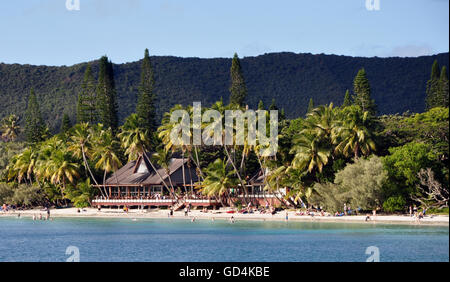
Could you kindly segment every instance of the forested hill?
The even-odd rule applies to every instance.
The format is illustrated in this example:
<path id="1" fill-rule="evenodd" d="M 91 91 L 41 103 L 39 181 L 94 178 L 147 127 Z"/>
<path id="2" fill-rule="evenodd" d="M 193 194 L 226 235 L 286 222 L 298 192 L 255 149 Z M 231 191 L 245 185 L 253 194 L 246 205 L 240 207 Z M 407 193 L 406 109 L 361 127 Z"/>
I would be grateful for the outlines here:
<path id="1" fill-rule="evenodd" d="M 378 113 L 422 112 L 424 108 L 426 82 L 429 78 L 433 61 L 437 59 L 441 66 L 449 64 L 449 53 L 413 58 L 368 58 L 343 56 L 284 53 L 273 53 L 254 57 L 243 58 L 241 62 L 249 93 L 247 101 L 251 107 L 255 107 L 261 98 L 267 107 L 274 97 L 280 109 L 284 108 L 288 117 L 292 118 L 305 114 L 310 97 L 314 99 L 315 104 L 332 102 L 341 104 L 346 89 L 352 89 L 352 82 L 359 68 L 365 67 L 372 89 L 372 95 L 378 106 Z M 10 64 L 0 64 L 0 118 L 11 113 L 19 114 L 22 120 L 31 86 L 35 88 L 44 118 L 52 130 L 58 128 L 65 111 L 74 122 L 77 97 L 87 63 L 83 63 L 68 67 L 39 66 Z M 170 57 L 151 57 L 155 73 L 157 101 L 156 109 L 159 116 L 176 103 L 188 104 L 198 100 L 207 105 L 223 97 L 226 102 L 229 96 L 231 58 L 206 59 Z M 120 121 L 134 111 L 137 98 L 137 89 L 140 78 L 141 62 L 114 65 Z M 94 61 L 93 70 L 97 75 L 99 65 Z"/>

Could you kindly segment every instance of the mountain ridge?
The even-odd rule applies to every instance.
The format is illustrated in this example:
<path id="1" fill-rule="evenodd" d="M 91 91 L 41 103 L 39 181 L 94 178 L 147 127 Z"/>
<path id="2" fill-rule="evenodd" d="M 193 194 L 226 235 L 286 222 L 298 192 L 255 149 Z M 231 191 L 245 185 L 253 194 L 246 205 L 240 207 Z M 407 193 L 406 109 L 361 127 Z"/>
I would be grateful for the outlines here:
<path id="1" fill-rule="evenodd" d="M 379 114 L 400 113 L 405 111 L 422 112 L 425 106 L 425 90 L 432 63 L 436 58 L 441 66 L 448 65 L 449 52 L 429 56 L 380 58 L 376 57 L 354 57 L 342 55 L 333 55 L 285 52 L 279 52 L 241 58 L 241 64 L 249 92 L 247 102 L 254 109 L 261 98 L 267 107 L 274 97 L 280 109 L 284 108 L 288 117 L 292 118 L 305 114 L 310 97 L 314 99 L 316 105 L 331 102 L 339 105 L 342 101 L 346 89 L 352 89 L 353 78 L 361 67 L 365 68 L 372 87 L 372 96 L 378 105 Z M 11 113 L 19 114 L 22 121 L 30 88 L 34 88 L 40 102 L 43 116 L 53 131 L 58 130 L 63 113 L 68 113 L 73 122 L 75 118 L 76 99 L 87 62 L 68 66 L 43 66 L 0 63 L 0 118 Z M 229 73 L 232 58 L 208 58 L 165 56 L 152 56 L 151 60 L 155 73 L 155 84 L 157 111 L 159 117 L 173 105 L 179 103 L 186 105 L 199 100 L 206 106 L 223 97 L 228 102 L 230 80 Z M 119 117 L 121 121 L 133 111 L 137 100 L 137 89 L 140 77 L 141 60 L 133 62 L 114 64 L 115 76 L 119 107 Z M 90 61 L 96 77 L 98 70 L 98 60 Z"/>

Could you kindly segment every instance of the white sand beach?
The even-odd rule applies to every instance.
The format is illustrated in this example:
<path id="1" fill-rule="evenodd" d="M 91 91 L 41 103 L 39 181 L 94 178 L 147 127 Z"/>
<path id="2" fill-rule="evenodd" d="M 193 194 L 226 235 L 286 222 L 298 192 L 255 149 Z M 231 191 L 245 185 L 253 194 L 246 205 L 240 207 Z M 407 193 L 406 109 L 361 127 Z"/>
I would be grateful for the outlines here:
<path id="1" fill-rule="evenodd" d="M 366 215 L 342 216 L 338 217 L 334 216 L 323 216 L 317 215 L 313 216 L 307 215 L 297 215 L 295 211 L 288 211 L 288 221 L 321 222 L 343 222 L 366 223 L 381 223 L 404 224 L 418 224 L 449 225 L 449 215 L 428 215 L 416 222 L 415 218 L 408 215 L 384 215 L 370 216 L 370 220 L 366 221 Z M 132 219 L 145 218 L 169 218 L 169 210 L 162 209 L 142 210 L 130 210 L 127 214 L 122 210 L 105 208 L 100 211 L 94 208 L 86 208 L 78 212 L 78 208 L 65 208 L 61 209 L 51 209 L 50 214 L 52 218 L 68 217 L 117 218 L 128 218 Z M 183 211 L 176 211 L 171 218 L 184 219 L 190 220 L 194 217 L 198 219 L 216 219 L 229 220 L 232 216 L 236 221 L 243 220 L 274 221 L 286 221 L 286 211 L 278 212 L 274 215 L 268 214 L 252 213 L 254 214 L 227 213 L 227 210 L 209 210 L 205 213 L 200 210 L 192 210 L 186 217 Z M 44 219 L 46 215 L 46 210 L 35 209 L 31 210 L 1 212 L 0 217 L 8 216 L 9 217 L 28 217 L 32 218 L 34 214 L 38 219 L 40 213 Z"/>

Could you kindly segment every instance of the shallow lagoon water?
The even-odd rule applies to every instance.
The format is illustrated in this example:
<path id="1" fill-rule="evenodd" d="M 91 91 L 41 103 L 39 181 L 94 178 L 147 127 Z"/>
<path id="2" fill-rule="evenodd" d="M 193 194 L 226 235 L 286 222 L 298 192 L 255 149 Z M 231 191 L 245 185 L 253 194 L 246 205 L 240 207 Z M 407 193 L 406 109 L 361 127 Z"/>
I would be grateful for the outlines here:
<path id="1" fill-rule="evenodd" d="M 238 261 L 253 262 L 268 261 L 363 262 L 369 257 L 365 252 L 368 247 L 374 246 L 379 249 L 380 261 L 449 261 L 449 226 L 402 225 L 363 223 L 245 221 L 239 221 L 233 224 L 223 220 L 199 220 L 192 222 L 186 219 L 138 219 L 134 221 L 128 218 L 113 219 L 97 218 L 56 218 L 52 221 L 33 221 L 28 218 L 0 218 L 0 261 L 42 261 L 63 262 L 70 256 L 65 254 L 67 247 L 74 246 L 79 249 L 81 261 L 99 261 L 103 262 L 136 261 L 165 262 L 223 261 L 227 262 Z"/>

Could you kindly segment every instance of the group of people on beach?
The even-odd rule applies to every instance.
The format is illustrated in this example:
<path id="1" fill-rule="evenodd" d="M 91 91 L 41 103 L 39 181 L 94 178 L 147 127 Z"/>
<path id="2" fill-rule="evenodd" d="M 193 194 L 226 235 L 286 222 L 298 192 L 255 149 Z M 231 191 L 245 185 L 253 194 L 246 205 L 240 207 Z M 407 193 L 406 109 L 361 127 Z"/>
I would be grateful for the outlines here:
<path id="1" fill-rule="evenodd" d="M 409 211 L 410 217 L 414 217 L 414 219 L 416 222 L 420 222 L 420 220 L 424 218 L 426 214 L 427 210 L 426 208 L 423 208 L 422 211 L 419 212 L 417 206 L 415 205 L 413 206 L 409 206 Z"/>
<path id="2" fill-rule="evenodd" d="M 53 220 L 50 216 L 50 209 L 47 207 L 45 210 L 46 213 L 45 217 L 41 214 L 43 213 L 39 213 L 39 215 L 33 214 L 32 219 L 34 220 L 32 221 L 39 220 Z M 20 216 L 20 212 L 18 216 L 19 218 Z"/>

